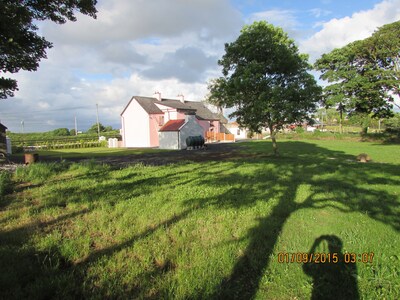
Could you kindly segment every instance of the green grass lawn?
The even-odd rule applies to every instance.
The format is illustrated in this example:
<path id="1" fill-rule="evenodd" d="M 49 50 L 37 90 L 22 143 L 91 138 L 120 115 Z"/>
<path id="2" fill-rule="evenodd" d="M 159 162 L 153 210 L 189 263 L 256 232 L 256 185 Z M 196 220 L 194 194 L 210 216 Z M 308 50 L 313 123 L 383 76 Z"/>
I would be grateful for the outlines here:
<path id="1" fill-rule="evenodd" d="M 277 158 L 271 157 L 272 147 L 269 141 L 239 143 L 244 158 L 200 163 L 185 162 L 158 167 L 138 165 L 118 170 L 92 162 L 77 164 L 36 164 L 16 170 L 14 192 L 0 199 L 0 298 L 12 299 L 31 298 L 128 298 L 165 298 L 188 299 L 209 298 L 305 299 L 322 294 L 337 299 L 400 299 L 400 237 L 400 146 L 344 141 L 278 141 L 282 155 Z M 303 259 L 311 253 L 333 260 L 333 253 L 338 259 L 337 263 L 303 264 Z M 366 164 L 355 162 L 355 154 L 368 153 L 374 161 Z M 345 264 L 344 259 L 352 260 L 352 253 L 360 254 L 360 261 Z"/>

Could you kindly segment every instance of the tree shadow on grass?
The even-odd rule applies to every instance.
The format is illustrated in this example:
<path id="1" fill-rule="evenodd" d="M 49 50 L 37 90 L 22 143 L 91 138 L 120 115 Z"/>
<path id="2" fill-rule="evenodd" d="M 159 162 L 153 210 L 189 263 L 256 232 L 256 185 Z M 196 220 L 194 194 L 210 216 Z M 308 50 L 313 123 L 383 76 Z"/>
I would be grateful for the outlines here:
<path id="1" fill-rule="evenodd" d="M 73 274 L 65 274 L 64 278 L 56 277 L 60 274 L 60 270 L 65 270 L 71 265 L 61 254 L 55 246 L 45 251 L 40 251 L 31 246 L 28 242 L 34 234 L 44 231 L 51 226 L 62 224 L 89 212 L 85 209 L 63 215 L 48 221 L 36 221 L 9 231 L 3 229 L 0 233 L 0 289 L 1 293 L 0 298 L 5 299 L 20 299 L 35 298 L 39 299 L 50 298 L 56 295 L 56 290 L 69 287 L 73 290 L 74 280 Z"/>
<path id="2" fill-rule="evenodd" d="M 258 224 L 249 230 L 246 235 L 249 240 L 249 244 L 243 254 L 234 265 L 230 275 L 224 278 L 211 297 L 223 299 L 251 299 L 255 297 L 262 277 L 270 262 L 270 257 L 285 224 L 292 214 L 304 209 L 313 209 L 317 210 L 328 207 L 332 207 L 346 213 L 357 212 L 367 213 L 369 217 L 387 225 L 398 231 L 400 227 L 399 220 L 399 200 L 396 194 L 376 188 L 373 184 L 388 184 L 399 187 L 400 181 L 396 178 L 398 174 L 398 166 L 387 164 L 360 164 L 353 161 L 354 157 L 345 154 L 341 152 L 328 150 L 308 143 L 290 142 L 290 147 L 301 149 L 301 153 L 297 157 L 265 158 L 261 160 L 249 160 L 238 162 L 234 168 L 238 168 L 245 165 L 253 165 L 255 169 L 251 175 L 244 176 L 238 173 L 233 173 L 210 180 L 206 173 L 199 175 L 203 180 L 202 184 L 206 186 L 222 186 L 227 184 L 236 187 L 214 199 L 201 199 L 202 204 L 213 205 L 222 208 L 236 208 L 251 207 L 261 201 L 270 201 L 274 198 L 277 204 L 272 207 L 272 211 L 258 217 Z M 297 199 L 297 193 L 302 185 L 310 186 L 310 193 L 306 199 Z"/>

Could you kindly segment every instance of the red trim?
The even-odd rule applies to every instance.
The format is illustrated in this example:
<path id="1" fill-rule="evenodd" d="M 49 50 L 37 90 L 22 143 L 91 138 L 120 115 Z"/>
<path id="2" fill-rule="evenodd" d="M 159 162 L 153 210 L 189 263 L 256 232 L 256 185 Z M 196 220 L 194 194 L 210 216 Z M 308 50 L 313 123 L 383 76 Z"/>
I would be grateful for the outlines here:
<path id="1" fill-rule="evenodd" d="M 179 120 L 170 120 L 163 126 L 159 129 L 160 132 L 165 131 L 179 131 L 182 126 L 183 125 L 185 124 L 185 120 L 181 119 Z"/>

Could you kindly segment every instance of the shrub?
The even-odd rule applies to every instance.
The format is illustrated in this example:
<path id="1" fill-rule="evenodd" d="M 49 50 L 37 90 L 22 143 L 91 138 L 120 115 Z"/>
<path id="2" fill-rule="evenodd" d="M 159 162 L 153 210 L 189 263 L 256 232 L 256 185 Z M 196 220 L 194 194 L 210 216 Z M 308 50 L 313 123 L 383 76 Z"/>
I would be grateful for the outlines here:
<path id="1" fill-rule="evenodd" d="M 298 126 L 298 128 L 297 126 L 295 130 L 297 134 L 300 134 L 305 132 L 304 128 L 300 126 Z"/>
<path id="2" fill-rule="evenodd" d="M 400 114 L 396 114 L 395 116 L 389 119 L 385 120 L 386 132 L 391 134 L 395 134 L 398 136 L 400 136 Z"/>
<path id="3" fill-rule="evenodd" d="M 24 150 L 22 146 L 12 145 L 12 153 L 16 154 L 19 153 L 23 153 Z"/>

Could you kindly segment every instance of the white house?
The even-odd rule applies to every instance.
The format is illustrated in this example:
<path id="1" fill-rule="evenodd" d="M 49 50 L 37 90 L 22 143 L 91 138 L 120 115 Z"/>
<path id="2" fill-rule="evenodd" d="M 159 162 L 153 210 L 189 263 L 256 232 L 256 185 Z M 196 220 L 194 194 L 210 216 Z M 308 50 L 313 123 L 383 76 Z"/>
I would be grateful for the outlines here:
<path id="1" fill-rule="evenodd" d="M 160 138 L 163 139 L 167 136 L 173 134 L 165 132 L 173 132 L 164 130 L 173 124 L 174 132 L 179 132 L 184 135 L 186 131 L 195 133 L 204 137 L 207 131 L 221 132 L 221 122 L 224 118 L 210 111 L 202 102 L 192 101 L 185 101 L 182 95 L 179 100 L 161 98 L 161 93 L 156 93 L 154 97 L 133 96 L 129 102 L 121 113 L 122 135 L 123 143 L 125 147 L 176 147 L 171 145 L 167 145 L 164 140 L 161 142 Z M 180 120 L 180 122 L 175 122 L 169 123 L 168 127 L 164 127 L 169 121 Z M 178 149 L 182 149 L 185 144 L 179 143 Z M 159 133 L 161 128 L 163 133 L 161 136 Z M 184 127 L 176 128 L 179 124 Z M 199 125 L 202 129 L 200 134 Z"/>
<path id="2" fill-rule="evenodd" d="M 228 129 L 230 133 L 234 135 L 235 139 L 235 140 L 242 139 L 246 139 L 248 130 L 245 128 L 240 127 L 238 123 L 236 122 L 230 122 L 225 125 L 226 129 Z"/>

